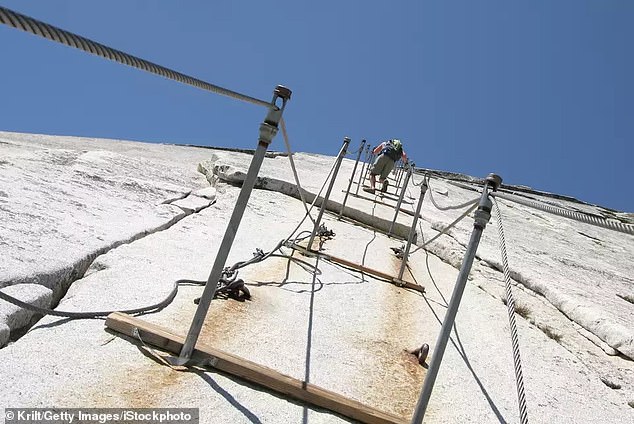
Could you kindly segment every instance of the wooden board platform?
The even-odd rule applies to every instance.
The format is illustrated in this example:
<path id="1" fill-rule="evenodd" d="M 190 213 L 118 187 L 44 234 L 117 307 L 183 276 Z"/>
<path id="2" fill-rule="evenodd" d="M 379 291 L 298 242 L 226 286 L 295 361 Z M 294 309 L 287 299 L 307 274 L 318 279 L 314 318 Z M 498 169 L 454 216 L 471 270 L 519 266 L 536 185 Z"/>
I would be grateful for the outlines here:
<path id="1" fill-rule="evenodd" d="M 337 263 L 357 270 L 389 281 L 395 285 L 417 291 L 421 293 L 425 293 L 425 290 L 423 286 L 409 282 L 399 280 L 395 277 L 389 274 L 352 262 L 348 260 L 324 253 L 312 250 L 308 250 L 301 246 L 295 244 L 289 247 L 299 251 L 299 252 L 308 256 L 313 256 L 318 255 L 326 260 Z"/>
<path id="2" fill-rule="evenodd" d="M 198 342 L 191 358 L 197 360 L 204 360 L 214 368 L 224 372 L 290 397 L 337 413 L 344 416 L 364 423 L 377 424 L 404 423 L 408 422 L 402 417 L 380 411 L 338 394 L 283 374 L 269 368 L 200 343 Z M 172 334 L 169 330 L 123 313 L 115 312 L 108 316 L 105 324 L 107 328 L 125 335 L 136 338 L 135 330 L 145 343 L 178 355 L 186 338 Z"/>

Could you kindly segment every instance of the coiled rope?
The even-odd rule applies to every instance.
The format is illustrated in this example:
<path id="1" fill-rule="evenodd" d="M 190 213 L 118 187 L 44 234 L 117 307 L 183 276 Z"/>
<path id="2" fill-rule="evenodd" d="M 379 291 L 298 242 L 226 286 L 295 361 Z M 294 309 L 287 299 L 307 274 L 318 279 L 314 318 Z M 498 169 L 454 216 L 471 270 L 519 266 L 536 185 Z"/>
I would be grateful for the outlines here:
<path id="1" fill-rule="evenodd" d="M 610 220 L 592 215 L 564 209 L 523 198 L 512 194 L 496 192 L 492 194 L 494 196 L 540 210 L 546 212 L 564 217 L 592 225 L 612 230 L 627 234 L 634 235 L 634 225 L 623 223 L 618 221 Z"/>
<path id="2" fill-rule="evenodd" d="M 211 92 L 265 107 L 279 109 L 269 102 L 229 90 L 156 64 L 101 44 L 86 38 L 64 30 L 0 6 L 0 23 L 7 25 L 80 50 L 126 65 Z"/>
<path id="3" fill-rule="evenodd" d="M 512 293 L 511 282 L 504 232 L 500 208 L 495 198 L 491 197 L 497 219 L 497 225 L 500 242 L 500 247 L 503 264 L 503 270 L 505 281 L 505 289 L 507 301 L 507 309 L 511 334 L 515 375 L 521 424 L 528 424 L 528 419 L 521 361 L 519 342 L 517 328 L 515 318 L 515 301 Z"/>

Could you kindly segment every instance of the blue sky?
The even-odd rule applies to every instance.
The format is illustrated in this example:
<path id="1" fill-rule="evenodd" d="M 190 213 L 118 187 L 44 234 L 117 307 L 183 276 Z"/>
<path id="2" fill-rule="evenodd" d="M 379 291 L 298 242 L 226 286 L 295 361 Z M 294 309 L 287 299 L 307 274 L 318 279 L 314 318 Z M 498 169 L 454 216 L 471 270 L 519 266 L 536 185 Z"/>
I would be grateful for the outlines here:
<path id="1" fill-rule="evenodd" d="M 374 143 L 387 138 L 401 138 L 409 155 L 419 166 L 483 176 L 496 171 L 506 182 L 567 195 L 619 210 L 634 211 L 633 167 L 634 109 L 634 2 L 589 0 L 497 1 L 235 1 L 34 1 L 0 0 L 1 5 L 159 64 L 224 87 L 269 101 L 276 84 L 284 84 L 294 91 L 285 115 L 293 149 L 335 155 L 345 135 L 352 137 L 355 148 L 363 137 Z M 246 148 L 254 148 L 265 109 L 209 93 L 102 59 L 2 25 L 0 35 L 3 100 L 0 104 L 0 130 Z M 284 150 L 282 139 L 278 136 L 271 149 Z"/>

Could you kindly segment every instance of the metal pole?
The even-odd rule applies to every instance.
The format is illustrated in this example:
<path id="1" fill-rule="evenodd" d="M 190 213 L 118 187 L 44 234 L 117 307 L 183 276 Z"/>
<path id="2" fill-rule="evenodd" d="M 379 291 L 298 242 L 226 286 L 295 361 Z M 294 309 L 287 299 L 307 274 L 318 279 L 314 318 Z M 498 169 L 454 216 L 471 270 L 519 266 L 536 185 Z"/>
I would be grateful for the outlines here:
<path id="1" fill-rule="evenodd" d="M 260 126 L 259 135 L 259 142 L 244 181 L 215 260 L 190 327 L 184 345 L 176 362 L 180 365 L 186 364 L 190 359 L 204 322 L 211 302 L 214 296 L 232 245 L 253 188 L 267 149 L 278 131 L 278 125 L 287 102 L 291 96 L 291 90 L 282 86 L 276 86 L 271 104 L 275 106 L 278 99 L 282 99 L 282 105 L 278 110 L 270 108 L 264 121 Z"/>
<path id="2" fill-rule="evenodd" d="M 397 190 L 398 192 L 398 188 L 399 188 L 402 181 L 403 176 L 405 172 L 405 166 L 401 159 L 398 161 L 400 167 L 399 170 L 397 185 L 396 183 Z"/>
<path id="3" fill-rule="evenodd" d="M 349 137 L 344 137 L 344 142 L 342 147 L 337 158 L 329 186 L 326 193 L 321 205 L 319 213 L 315 222 L 314 227 L 309 240 L 307 247 L 308 250 L 312 250 L 312 245 L 317 232 L 324 212 L 340 167 L 342 161 L 344 156 L 346 155 L 347 149 L 351 140 Z"/>
<path id="4" fill-rule="evenodd" d="M 399 271 L 398 280 L 403 281 L 402 279 L 407 262 L 410 249 L 412 243 L 416 232 L 416 228 L 425 194 L 428 188 L 427 181 L 425 177 L 421 184 L 421 190 L 419 199 L 414 217 L 410 231 L 408 236 L 408 240 L 403 255 L 401 266 Z"/>
<path id="5" fill-rule="evenodd" d="M 349 182 L 343 202 L 339 213 L 339 217 L 340 219 L 342 215 L 346 204 L 355 175 L 360 158 L 364 147 L 366 142 L 365 138 L 361 143 L 359 150 L 353 170 Z"/>
<path id="6" fill-rule="evenodd" d="M 365 167 L 368 162 L 369 162 L 370 156 L 370 145 L 366 146 L 366 155 L 365 160 L 363 163 L 357 186 L 355 193 L 355 195 L 358 195 L 359 190 L 364 181 L 365 177 Z"/>
<path id="7" fill-rule="evenodd" d="M 399 159 L 398 165 L 399 163 L 399 169 L 398 176 L 395 187 L 395 194 L 399 192 L 398 191 L 401 186 L 402 179 L 405 172 L 404 166 L 402 162 Z"/>
<path id="8" fill-rule="evenodd" d="M 411 176 L 411 171 L 408 171 L 405 177 L 404 187 L 401 191 L 396 207 L 394 217 L 388 231 L 388 235 L 391 235 L 393 228 L 395 222 L 397 218 L 400 211 L 400 209 L 405 193 L 405 188 L 407 185 Z"/>
<path id="9" fill-rule="evenodd" d="M 462 264 L 442 326 L 431 362 L 425 378 L 424 383 L 412 420 L 412 424 L 421 424 L 427 408 L 433 387 L 455 319 L 461 299 L 482 233 L 491 216 L 492 203 L 489 197 L 489 189 L 496 191 L 503 179 L 493 173 L 488 175 L 478 208 L 475 213 L 474 228 Z"/>

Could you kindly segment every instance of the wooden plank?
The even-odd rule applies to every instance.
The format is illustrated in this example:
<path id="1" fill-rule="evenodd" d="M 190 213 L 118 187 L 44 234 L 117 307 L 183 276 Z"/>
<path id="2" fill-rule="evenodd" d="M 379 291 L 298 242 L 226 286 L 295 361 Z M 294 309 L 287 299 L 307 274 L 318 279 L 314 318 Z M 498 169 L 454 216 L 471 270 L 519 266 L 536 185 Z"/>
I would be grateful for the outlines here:
<path id="1" fill-rule="evenodd" d="M 370 201 L 395 209 L 395 205 L 386 203 L 384 202 L 378 201 L 372 198 L 358 194 L 350 192 L 349 195 L 358 198 Z M 411 216 L 415 216 L 415 212 L 403 208 L 399 208 L 400 211 L 407 214 Z M 403 200 L 403 203 L 409 204 L 413 204 L 413 202 L 408 200 Z M 420 218 L 422 218 L 422 215 L 419 215 Z M 347 192 L 344 190 L 342 190 L 342 192 Z"/>
<path id="2" fill-rule="evenodd" d="M 362 422 L 372 424 L 406 423 L 407 421 L 402 417 L 380 411 L 338 394 L 280 373 L 272 369 L 205 345 L 198 342 L 192 356 L 193 360 L 206 360 L 216 369 L 260 385 L 277 392 L 316 406 L 330 410 L 349 418 Z M 135 338 L 135 328 L 144 342 L 178 355 L 186 338 L 171 333 L 166 329 L 123 313 L 115 312 L 108 316 L 105 325 L 112 330 Z"/>
<path id="3" fill-rule="evenodd" d="M 376 276 L 380 278 L 385 279 L 396 285 L 420 292 L 425 294 L 425 290 L 423 286 L 409 282 L 400 280 L 392 275 L 352 262 L 348 260 L 324 253 L 311 250 L 310 251 L 298 245 L 293 245 L 291 247 L 309 256 L 313 256 L 317 255 L 326 260 L 341 264 L 365 273 Z"/>

